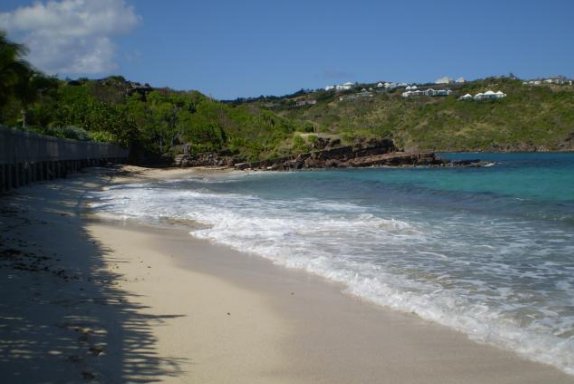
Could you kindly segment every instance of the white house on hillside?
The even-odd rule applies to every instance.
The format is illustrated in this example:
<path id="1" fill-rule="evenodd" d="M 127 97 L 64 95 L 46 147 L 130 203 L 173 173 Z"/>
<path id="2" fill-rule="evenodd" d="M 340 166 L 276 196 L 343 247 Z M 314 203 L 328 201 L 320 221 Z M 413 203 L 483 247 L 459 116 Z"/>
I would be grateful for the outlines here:
<path id="1" fill-rule="evenodd" d="M 435 84 L 449 84 L 455 81 L 451 78 L 447 76 L 443 76 L 445 77 L 437 78 L 439 79 L 435 80 Z"/>
<path id="2" fill-rule="evenodd" d="M 350 82 L 347 82 L 343 84 L 333 85 L 329 85 L 324 88 L 326 92 L 327 91 L 334 90 L 341 91 L 350 90 L 354 87 L 354 83 Z"/>
<path id="3" fill-rule="evenodd" d="M 355 83 L 350 82 L 346 82 L 346 83 L 340 85 L 336 85 L 336 90 L 340 91 L 349 90 L 353 88 L 354 84 Z"/>
<path id="4" fill-rule="evenodd" d="M 431 97 L 444 96 L 449 96 L 452 92 L 452 91 L 448 89 L 442 90 L 435 90 L 431 88 L 430 89 L 422 90 L 408 90 L 402 93 L 401 95 L 403 98 L 407 98 L 419 96 L 427 96 Z"/>
<path id="5" fill-rule="evenodd" d="M 489 90 L 483 93 L 479 93 L 474 96 L 473 99 L 478 101 L 485 100 L 494 100 L 501 99 L 507 96 L 507 95 L 500 91 L 494 92 L 491 90 Z"/>

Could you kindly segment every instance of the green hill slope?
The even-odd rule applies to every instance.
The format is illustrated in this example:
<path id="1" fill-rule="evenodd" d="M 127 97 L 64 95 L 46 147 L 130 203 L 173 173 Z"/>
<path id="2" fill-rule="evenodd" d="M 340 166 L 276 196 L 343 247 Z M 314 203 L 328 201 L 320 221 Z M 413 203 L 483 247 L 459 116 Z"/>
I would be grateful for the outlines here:
<path id="1" fill-rule="evenodd" d="M 570 85 L 542 85 L 536 86 L 524 85 L 518 80 L 492 78 L 455 86 L 453 94 L 446 97 L 430 97 L 422 96 L 403 98 L 399 90 L 392 92 L 363 92 L 357 91 L 345 94 L 336 94 L 332 92 L 316 92 L 305 95 L 307 100 L 317 100 L 316 104 L 297 108 L 277 106 L 273 109 L 282 116 L 313 128 L 317 132 L 337 134 L 347 141 L 360 137 L 390 137 L 399 145 L 408 149 L 451 151 L 506 150 L 561 150 L 574 149 L 574 87 Z M 467 93 L 474 94 L 489 90 L 506 92 L 507 97 L 499 100 L 479 101 L 462 101 L 457 98 Z"/>

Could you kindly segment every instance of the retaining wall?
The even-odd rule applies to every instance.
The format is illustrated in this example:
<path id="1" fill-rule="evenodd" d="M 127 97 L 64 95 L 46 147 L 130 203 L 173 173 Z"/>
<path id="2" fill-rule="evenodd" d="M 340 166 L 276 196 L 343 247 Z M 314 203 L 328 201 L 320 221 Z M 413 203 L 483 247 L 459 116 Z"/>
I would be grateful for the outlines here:
<path id="1" fill-rule="evenodd" d="M 40 135 L 28 132 L 24 132 L 0 126 L 0 191 L 4 191 L 34 182 L 64 177 L 70 172 L 75 172 L 84 167 L 98 165 L 110 162 L 124 162 L 128 155 L 128 151 L 114 144 L 76 141 Z"/>

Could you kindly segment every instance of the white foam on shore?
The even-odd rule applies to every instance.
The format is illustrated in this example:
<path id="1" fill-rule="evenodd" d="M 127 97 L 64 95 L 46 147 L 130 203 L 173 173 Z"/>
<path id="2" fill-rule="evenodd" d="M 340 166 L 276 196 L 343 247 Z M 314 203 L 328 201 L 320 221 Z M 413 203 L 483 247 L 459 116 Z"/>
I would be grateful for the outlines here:
<path id="1" fill-rule="evenodd" d="M 307 271 L 344 284 L 347 292 L 383 306 L 412 313 L 468 334 L 472 339 L 513 350 L 534 360 L 553 365 L 574 375 L 574 299 L 570 298 L 574 279 L 574 266 L 566 265 L 559 259 L 541 264 L 536 261 L 550 252 L 569 252 L 568 245 L 562 244 L 568 235 L 561 232 L 547 233 L 548 242 L 542 245 L 535 243 L 542 238 L 535 228 L 529 228 L 526 224 L 501 221 L 470 221 L 463 214 L 438 223 L 436 218 L 397 209 L 382 210 L 343 201 L 322 201 L 310 198 L 295 200 L 266 200 L 255 196 L 227 193 L 216 193 L 205 189 L 187 190 L 176 189 L 171 187 L 142 185 L 118 186 L 95 195 L 92 208 L 117 218 L 156 221 L 166 219 L 195 221 L 203 226 L 190 232 L 193 236 L 222 244 L 269 259 L 278 265 Z M 507 263 L 510 258 L 523 257 L 519 262 Z M 524 232 L 516 234 L 517 226 Z"/>

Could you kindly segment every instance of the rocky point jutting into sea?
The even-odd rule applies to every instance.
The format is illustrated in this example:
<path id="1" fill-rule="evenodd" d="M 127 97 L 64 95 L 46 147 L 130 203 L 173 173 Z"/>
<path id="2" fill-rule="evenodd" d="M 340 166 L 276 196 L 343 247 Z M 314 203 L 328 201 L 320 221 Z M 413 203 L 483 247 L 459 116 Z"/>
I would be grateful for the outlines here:
<path id="1" fill-rule="evenodd" d="M 319 139 L 314 151 L 291 156 L 253 162 L 237 161 L 232 157 L 213 153 L 194 155 L 184 154 L 175 158 L 175 165 L 183 167 L 198 166 L 230 166 L 240 170 L 251 169 L 280 171 L 285 170 L 332 168 L 351 168 L 391 166 L 397 167 L 412 166 L 432 166 L 436 167 L 453 166 L 478 166 L 485 165 L 479 160 L 460 160 L 456 161 L 439 158 L 433 151 L 406 151 L 398 149 L 392 141 L 388 139 L 363 141 L 354 145 L 341 146 L 339 140 L 332 140 L 328 139 Z"/>

